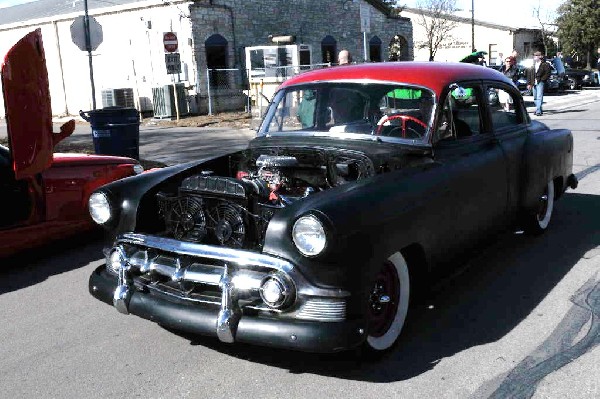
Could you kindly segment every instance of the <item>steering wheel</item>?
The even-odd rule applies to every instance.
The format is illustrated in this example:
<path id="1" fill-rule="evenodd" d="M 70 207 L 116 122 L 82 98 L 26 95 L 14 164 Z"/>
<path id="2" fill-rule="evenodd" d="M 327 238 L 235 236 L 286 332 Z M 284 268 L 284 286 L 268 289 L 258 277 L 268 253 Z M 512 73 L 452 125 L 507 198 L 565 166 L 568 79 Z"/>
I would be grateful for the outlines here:
<path id="1" fill-rule="evenodd" d="M 401 130 L 401 137 L 406 138 L 408 133 L 410 133 L 410 136 L 417 136 L 409 138 L 420 138 L 423 134 L 411 127 L 407 127 L 407 122 L 414 122 L 425 130 L 427 129 L 427 125 L 423 122 L 417 118 L 411 116 L 405 115 L 384 115 L 377 123 L 376 135 L 380 135 L 383 130 L 385 126 L 391 125 L 387 122 L 398 119 L 401 121 L 401 125 L 393 126 L 388 133 L 387 136 L 397 136 L 391 133 L 397 130 Z"/>

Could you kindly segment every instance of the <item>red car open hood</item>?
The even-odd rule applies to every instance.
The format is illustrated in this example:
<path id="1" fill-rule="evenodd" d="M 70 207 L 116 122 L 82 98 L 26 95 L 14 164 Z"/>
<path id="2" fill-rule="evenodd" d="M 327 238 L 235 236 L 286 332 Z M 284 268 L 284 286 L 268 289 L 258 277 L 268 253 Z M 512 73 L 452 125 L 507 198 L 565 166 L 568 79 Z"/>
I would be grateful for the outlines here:
<path id="1" fill-rule="evenodd" d="M 52 163 L 54 145 L 63 138 L 72 133 L 71 126 L 65 126 L 62 132 L 58 134 L 53 134 L 52 117 L 48 76 L 41 34 L 41 30 L 37 29 L 25 36 L 8 51 L 1 69 L 3 93 L 6 112 L 6 120 L 14 171 L 17 179 L 33 176 L 45 169 Z"/>

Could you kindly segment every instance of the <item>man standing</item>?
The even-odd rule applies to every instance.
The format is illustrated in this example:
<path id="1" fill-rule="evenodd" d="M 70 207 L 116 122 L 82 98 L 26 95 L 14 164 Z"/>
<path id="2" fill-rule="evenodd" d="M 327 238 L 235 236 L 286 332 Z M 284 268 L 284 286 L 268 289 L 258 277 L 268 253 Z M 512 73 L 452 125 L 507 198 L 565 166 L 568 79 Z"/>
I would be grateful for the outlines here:
<path id="1" fill-rule="evenodd" d="M 542 104 L 543 106 L 543 101 L 544 87 L 550 76 L 551 72 L 550 65 L 545 60 L 541 52 L 539 51 L 535 51 L 533 57 L 534 62 L 532 67 L 528 70 L 527 77 L 527 86 L 528 90 L 533 90 L 534 104 L 535 102 L 536 108 L 535 115 L 539 116 L 543 115 Z"/>
<path id="2" fill-rule="evenodd" d="M 349 64 L 352 62 L 352 58 L 349 51 L 345 49 L 344 49 L 340 51 L 338 55 L 338 64 L 340 65 Z"/>
<path id="3" fill-rule="evenodd" d="M 513 49 L 512 53 L 511 54 L 511 58 L 512 56 L 514 60 L 514 64 L 517 65 L 518 65 L 518 57 L 519 55 L 516 49 Z"/>
<path id="4" fill-rule="evenodd" d="M 552 62 L 556 70 L 558 75 L 561 79 L 564 77 L 565 73 L 565 69 L 564 64 L 562 58 L 562 52 L 557 52 L 556 56 L 553 58 Z"/>

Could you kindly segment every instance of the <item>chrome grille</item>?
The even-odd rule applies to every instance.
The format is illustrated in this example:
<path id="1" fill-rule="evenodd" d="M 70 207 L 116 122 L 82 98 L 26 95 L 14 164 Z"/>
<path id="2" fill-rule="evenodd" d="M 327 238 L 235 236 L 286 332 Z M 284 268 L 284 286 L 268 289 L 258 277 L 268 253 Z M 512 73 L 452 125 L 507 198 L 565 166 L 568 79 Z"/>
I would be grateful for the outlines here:
<path id="1" fill-rule="evenodd" d="M 299 313 L 297 314 L 297 318 L 301 319 L 325 321 L 341 321 L 345 319 L 346 315 L 346 302 L 343 300 L 311 299 L 306 302 L 300 309 Z"/>

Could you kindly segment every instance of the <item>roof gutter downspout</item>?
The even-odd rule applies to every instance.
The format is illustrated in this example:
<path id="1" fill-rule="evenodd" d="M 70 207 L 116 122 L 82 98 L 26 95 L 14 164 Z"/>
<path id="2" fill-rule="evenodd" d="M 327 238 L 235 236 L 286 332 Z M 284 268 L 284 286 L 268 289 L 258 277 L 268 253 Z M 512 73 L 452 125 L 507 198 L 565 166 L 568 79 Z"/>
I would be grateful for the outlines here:
<path id="1" fill-rule="evenodd" d="M 65 82 L 64 75 L 64 71 L 62 57 L 60 42 L 57 25 L 57 21 L 52 21 L 53 26 L 56 40 L 56 45 L 58 57 L 60 73 L 60 77 L 62 86 L 64 101 L 64 115 L 69 115 L 67 98 Z"/>

